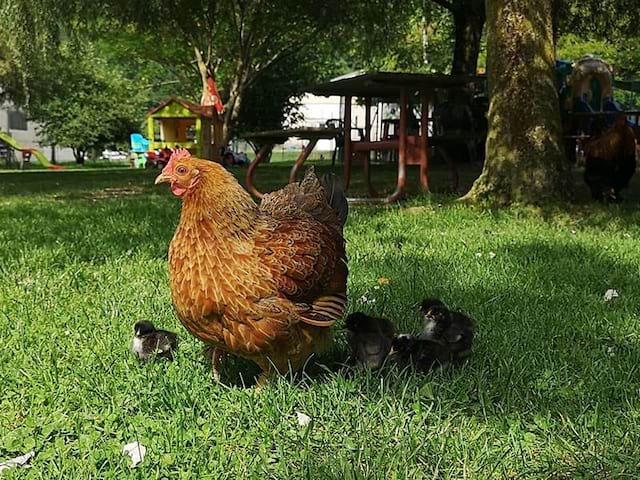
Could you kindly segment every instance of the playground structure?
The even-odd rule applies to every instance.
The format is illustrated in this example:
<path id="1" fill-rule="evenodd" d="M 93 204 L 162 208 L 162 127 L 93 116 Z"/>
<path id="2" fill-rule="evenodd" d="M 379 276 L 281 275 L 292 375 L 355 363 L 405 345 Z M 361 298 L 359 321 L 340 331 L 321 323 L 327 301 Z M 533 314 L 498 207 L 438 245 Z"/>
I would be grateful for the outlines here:
<path id="1" fill-rule="evenodd" d="M 177 146 L 188 149 L 194 156 L 220 162 L 220 148 L 222 144 L 222 128 L 223 122 L 214 106 L 202 106 L 179 98 L 172 98 L 149 111 L 146 118 L 147 130 L 147 136 L 149 140 L 148 151 L 160 150 L 166 147 L 173 148 Z"/>
<path id="2" fill-rule="evenodd" d="M 6 161 L 7 165 L 11 165 L 15 159 L 20 169 L 24 168 L 25 163 L 30 162 L 32 157 L 33 157 L 43 166 L 47 168 L 62 168 L 58 166 L 52 165 L 43 153 L 37 149 L 23 146 L 19 143 L 9 134 L 0 131 L 0 145 L 4 145 L 6 150 Z M 16 156 L 13 152 L 20 152 L 20 155 Z"/>

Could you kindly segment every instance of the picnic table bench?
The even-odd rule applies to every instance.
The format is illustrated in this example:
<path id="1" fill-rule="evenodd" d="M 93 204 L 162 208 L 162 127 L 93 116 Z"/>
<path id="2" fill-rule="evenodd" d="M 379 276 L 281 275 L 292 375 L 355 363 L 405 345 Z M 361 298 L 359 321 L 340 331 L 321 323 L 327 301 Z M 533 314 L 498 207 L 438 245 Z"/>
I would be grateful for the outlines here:
<path id="1" fill-rule="evenodd" d="M 290 138 L 298 138 L 304 140 L 308 140 L 308 143 L 298 156 L 291 170 L 289 177 L 289 183 L 293 183 L 297 181 L 297 174 L 315 147 L 318 141 L 322 139 L 333 139 L 342 133 L 342 129 L 320 127 L 316 128 L 297 128 L 256 132 L 251 133 L 244 135 L 245 139 L 260 145 L 260 148 L 256 155 L 256 157 L 251 163 L 246 174 L 246 186 L 249 192 L 259 199 L 265 195 L 257 189 L 253 182 L 255 171 L 259 164 L 269 157 L 275 145 L 284 143 Z"/>

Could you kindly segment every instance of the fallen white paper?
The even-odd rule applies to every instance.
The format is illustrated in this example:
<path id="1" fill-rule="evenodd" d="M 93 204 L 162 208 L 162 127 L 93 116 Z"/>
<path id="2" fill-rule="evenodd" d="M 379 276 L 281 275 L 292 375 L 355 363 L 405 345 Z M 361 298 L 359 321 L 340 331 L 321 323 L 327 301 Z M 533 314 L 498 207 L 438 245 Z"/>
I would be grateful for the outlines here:
<path id="1" fill-rule="evenodd" d="M 125 445 L 123 448 L 122 454 L 128 454 L 132 461 L 131 468 L 135 467 L 143 461 L 146 453 L 146 447 L 138 442 L 139 441 L 135 441 Z"/>
<path id="2" fill-rule="evenodd" d="M 0 464 L 0 472 L 6 469 L 23 466 L 32 458 L 35 456 L 35 452 L 32 451 L 25 454 L 26 455 L 19 456 L 7 461 Z"/>
<path id="3" fill-rule="evenodd" d="M 297 420 L 299 425 L 302 426 L 308 426 L 311 422 L 312 418 L 305 414 L 300 412 L 296 412 Z"/>
<path id="4" fill-rule="evenodd" d="M 605 292 L 604 297 L 604 301 L 610 301 L 614 299 L 619 297 L 619 293 L 614 289 L 609 289 Z"/>

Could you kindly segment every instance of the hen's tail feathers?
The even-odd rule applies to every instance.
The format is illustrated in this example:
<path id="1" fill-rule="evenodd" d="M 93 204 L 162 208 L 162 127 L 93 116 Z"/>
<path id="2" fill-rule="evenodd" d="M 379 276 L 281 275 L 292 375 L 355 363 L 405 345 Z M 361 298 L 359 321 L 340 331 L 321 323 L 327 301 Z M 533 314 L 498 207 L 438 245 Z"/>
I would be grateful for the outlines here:
<path id="1" fill-rule="evenodd" d="M 336 323 L 343 316 L 347 306 L 347 299 L 346 295 L 340 294 L 333 294 L 320 297 L 314 302 L 310 306 L 309 310 L 301 314 L 302 321 L 307 324 L 320 327 L 329 327 Z"/>
<path id="2" fill-rule="evenodd" d="M 346 222 L 348 214 L 348 204 L 341 179 L 333 174 L 325 174 L 319 179 L 326 193 L 328 204 L 336 211 L 342 226 L 344 226 Z"/>

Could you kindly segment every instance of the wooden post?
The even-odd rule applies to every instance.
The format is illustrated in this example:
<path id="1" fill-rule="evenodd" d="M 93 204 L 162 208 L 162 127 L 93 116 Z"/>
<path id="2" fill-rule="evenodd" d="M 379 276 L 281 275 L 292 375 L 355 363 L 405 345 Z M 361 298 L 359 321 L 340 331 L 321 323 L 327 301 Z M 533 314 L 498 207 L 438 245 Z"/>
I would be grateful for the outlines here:
<path id="1" fill-rule="evenodd" d="M 421 108 L 420 133 L 420 184 L 423 191 L 429 191 L 428 166 L 428 110 L 429 104 L 427 94 L 424 90 L 420 90 Z"/>
<path id="2" fill-rule="evenodd" d="M 248 191 L 256 197 L 260 199 L 265 195 L 257 189 L 253 183 L 253 178 L 254 172 L 257 167 L 271 152 L 273 148 L 274 144 L 271 142 L 267 142 L 261 147 L 254 160 L 248 168 L 246 175 L 246 187 Z"/>
<path id="3" fill-rule="evenodd" d="M 316 138 L 310 138 L 309 142 L 305 148 L 300 154 L 291 170 L 289 178 L 289 183 L 297 183 L 297 173 L 309 156 L 318 142 L 319 138 L 315 137 Z"/>
<path id="4" fill-rule="evenodd" d="M 407 127 L 408 107 L 407 109 L 408 97 L 406 87 L 402 87 L 400 93 L 400 105 L 399 136 L 398 174 L 397 179 L 397 186 L 394 192 L 385 199 L 385 203 L 391 203 L 396 201 L 402 197 L 406 184 L 407 162 Z"/>
<path id="5" fill-rule="evenodd" d="M 377 194 L 371 183 L 371 170 L 370 166 L 371 158 L 371 150 L 363 152 L 364 158 L 363 164 L 365 180 L 369 195 L 376 196 Z M 369 142 L 371 139 L 371 97 L 365 97 L 365 120 L 364 141 Z"/>
<path id="6" fill-rule="evenodd" d="M 344 158 L 343 160 L 344 164 L 344 174 L 343 172 L 344 190 L 348 189 L 350 182 L 352 162 L 351 127 L 351 103 L 352 97 L 348 94 L 345 98 L 344 125 L 343 124 L 344 132 L 344 152 L 343 150 Z"/>

